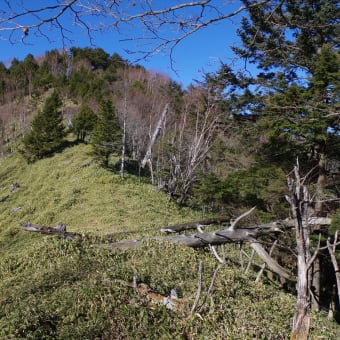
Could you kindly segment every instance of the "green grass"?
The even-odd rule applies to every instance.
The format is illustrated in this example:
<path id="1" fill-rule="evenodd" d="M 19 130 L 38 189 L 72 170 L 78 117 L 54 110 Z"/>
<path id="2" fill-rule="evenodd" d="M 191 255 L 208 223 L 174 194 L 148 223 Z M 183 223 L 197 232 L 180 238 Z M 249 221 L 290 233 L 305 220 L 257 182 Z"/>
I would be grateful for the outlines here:
<path id="1" fill-rule="evenodd" d="M 116 172 L 101 168 L 96 162 L 92 161 L 91 148 L 86 145 L 78 145 L 67 149 L 53 157 L 28 165 L 16 154 L 0 160 L 0 198 L 9 195 L 8 199 L 0 204 L 0 339 L 288 339 L 294 307 L 294 297 L 268 284 L 254 284 L 255 273 L 246 274 L 235 264 L 238 260 L 237 246 L 231 245 L 226 247 L 228 263 L 219 270 L 212 293 L 207 299 L 199 313 L 189 314 L 196 294 L 199 262 L 203 262 L 201 305 L 211 282 L 212 275 L 217 265 L 216 261 L 207 250 L 196 251 L 185 247 L 155 240 L 144 241 L 140 247 L 123 251 L 113 251 L 92 246 L 107 241 L 106 235 L 110 234 L 113 240 L 158 236 L 160 227 L 201 218 L 199 213 L 185 209 L 178 209 L 163 193 L 155 191 L 147 180 L 130 175 L 123 181 Z M 168 295 L 171 289 L 176 289 L 184 307 L 178 312 L 171 311 L 162 306 L 152 304 L 123 282 L 131 282 L 133 276 L 152 287 L 159 294 Z M 66 224 L 69 231 L 79 232 L 85 235 L 72 241 L 23 231 L 19 225 L 20 221 L 49 225 L 53 225 L 60 221 Z M 318 314 L 313 316 L 312 338 L 336 339 L 336 326 Z M 20 183 L 20 188 L 11 193 L 11 183 Z M 91 165 L 82 167 L 89 160 Z M 16 213 L 12 210 L 21 207 Z"/>
<path id="2" fill-rule="evenodd" d="M 129 174 L 123 182 L 119 174 L 102 168 L 95 162 L 91 162 L 89 166 L 81 167 L 92 159 L 90 145 L 79 145 L 67 149 L 62 153 L 56 155 L 52 158 L 46 158 L 28 166 L 18 154 L 1 160 L 0 167 L 0 197 L 10 195 L 8 200 L 0 204 L 0 212 L 1 216 L 0 227 L 3 232 L 5 228 L 10 233 L 17 233 L 18 223 L 22 221 L 45 225 L 53 225 L 60 221 L 66 224 L 69 231 L 82 232 L 92 232 L 98 234 L 133 231 L 141 233 L 148 231 L 157 231 L 160 227 L 200 217 L 188 209 L 179 210 L 174 203 L 170 202 L 167 196 L 155 191 L 147 182 Z M 19 183 L 20 187 L 17 191 L 10 193 L 11 183 Z M 13 207 L 21 209 L 14 213 Z"/>

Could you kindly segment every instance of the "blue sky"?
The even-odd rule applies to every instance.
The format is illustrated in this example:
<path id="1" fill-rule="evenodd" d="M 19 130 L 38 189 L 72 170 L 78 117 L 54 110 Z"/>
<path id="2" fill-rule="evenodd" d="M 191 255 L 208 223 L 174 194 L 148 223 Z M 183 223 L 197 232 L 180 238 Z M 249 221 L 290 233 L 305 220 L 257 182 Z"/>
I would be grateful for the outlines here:
<path id="1" fill-rule="evenodd" d="M 137 62 L 150 70 L 167 74 L 174 80 L 180 83 L 185 87 L 190 84 L 193 80 L 201 80 L 204 72 L 211 72 L 217 69 L 220 61 L 227 63 L 231 62 L 233 57 L 230 46 L 237 44 L 238 38 L 236 34 L 237 24 L 240 19 L 240 14 L 238 17 L 212 25 L 194 34 L 182 42 L 175 48 L 173 56 L 175 73 L 171 68 L 170 57 L 163 53 L 156 54 L 146 60 L 141 60 Z M 0 31 L 0 60 L 8 64 L 13 57 L 21 60 L 29 53 L 38 56 L 52 49 L 63 47 L 59 32 L 55 30 L 49 30 L 45 33 L 54 41 L 49 42 L 46 38 L 40 37 L 36 37 L 35 34 L 29 34 L 25 40 L 25 44 L 18 42 L 13 44 L 9 42 L 4 34 Z M 132 62 L 138 59 L 138 55 L 126 54 L 125 49 L 133 50 L 138 49 L 131 41 L 127 42 L 121 41 L 124 37 L 111 30 L 105 33 L 99 33 L 94 35 L 94 47 L 100 47 L 110 54 L 117 53 Z M 67 47 L 77 46 L 78 47 L 85 47 L 90 45 L 86 31 L 70 26 L 70 22 L 65 21 L 65 25 L 69 25 L 73 32 L 70 36 L 73 41 L 72 43 L 67 43 Z M 223 11 L 231 11 L 241 6 L 240 1 L 235 1 L 224 6 Z M 135 36 L 139 32 L 131 31 Z M 35 0 L 37 4 L 43 0 Z M 122 32 L 128 35 L 130 32 Z M 220 1 L 226 4 L 226 1 Z"/>

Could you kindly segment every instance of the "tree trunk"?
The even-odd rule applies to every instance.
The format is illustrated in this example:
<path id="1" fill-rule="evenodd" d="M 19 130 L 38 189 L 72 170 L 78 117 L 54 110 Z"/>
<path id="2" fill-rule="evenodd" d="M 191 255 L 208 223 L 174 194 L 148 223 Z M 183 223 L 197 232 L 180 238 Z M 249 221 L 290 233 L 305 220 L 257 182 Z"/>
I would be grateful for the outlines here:
<path id="1" fill-rule="evenodd" d="M 166 117 L 168 111 L 169 105 L 170 104 L 166 104 L 162 113 L 158 121 L 154 131 L 151 137 L 146 153 L 142 161 L 141 162 L 141 167 L 144 168 L 146 164 L 147 163 L 151 162 L 152 148 L 156 140 L 159 135 L 161 129 Z"/>
<path id="2" fill-rule="evenodd" d="M 323 212 L 323 203 L 324 189 L 326 182 L 326 157 L 323 150 L 319 153 L 318 172 L 318 177 L 316 185 L 316 194 L 315 215 L 317 216 L 322 216 Z M 324 146 L 320 146 L 320 149 L 324 149 Z"/>
<path id="3" fill-rule="evenodd" d="M 125 163 L 126 145 L 126 127 L 127 105 L 126 96 L 125 98 L 124 116 L 123 119 L 123 126 L 122 145 L 121 160 L 120 175 L 123 180 L 124 178 Z"/>
<path id="4" fill-rule="evenodd" d="M 315 260 L 311 269 L 311 282 L 312 293 L 311 297 L 312 299 L 311 304 L 312 310 L 319 311 L 320 307 L 320 294 L 321 290 L 320 281 L 320 269 L 321 271 L 320 264 L 320 259 L 318 256 Z"/>
<path id="5" fill-rule="evenodd" d="M 293 322 L 291 337 L 292 340 L 307 340 L 308 338 L 310 327 L 310 288 L 309 271 L 314 259 L 311 258 L 310 253 L 309 227 L 308 222 L 308 206 L 309 200 L 307 188 L 304 186 L 299 174 L 299 165 L 297 164 L 294 169 L 293 175 L 287 179 L 290 194 L 290 198 L 287 198 L 290 204 L 292 215 L 295 221 L 297 257 L 297 268 L 298 272 L 297 283 L 297 294 L 296 309 Z"/>
<path id="6" fill-rule="evenodd" d="M 331 244 L 329 238 L 327 241 L 327 245 L 331 259 L 334 269 L 336 278 L 337 292 L 339 301 L 339 307 L 340 305 L 340 269 L 335 255 L 337 243 L 338 231 L 336 231 L 333 245 Z"/>
<path id="7" fill-rule="evenodd" d="M 297 245 L 298 255 L 297 263 L 298 269 L 297 296 L 296 307 L 295 314 L 293 320 L 293 325 L 292 329 L 291 340 L 303 340 L 308 338 L 310 326 L 310 306 L 309 295 L 308 274 L 308 270 L 304 253 L 304 244 L 300 238 Z"/>

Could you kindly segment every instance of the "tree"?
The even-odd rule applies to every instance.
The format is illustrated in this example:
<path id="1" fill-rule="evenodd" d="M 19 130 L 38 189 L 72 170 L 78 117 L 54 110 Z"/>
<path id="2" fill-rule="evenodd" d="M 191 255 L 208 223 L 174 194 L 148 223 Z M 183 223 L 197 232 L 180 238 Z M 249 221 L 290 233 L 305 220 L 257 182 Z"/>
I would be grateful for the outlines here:
<path id="1" fill-rule="evenodd" d="M 101 102 L 100 109 L 98 113 L 98 118 L 93 133 L 91 141 L 94 147 L 94 152 L 97 157 L 103 161 L 104 166 L 108 166 L 109 162 L 109 158 L 112 153 L 120 151 L 122 137 L 119 122 L 116 113 L 115 108 L 111 100 L 105 100 Z"/>
<path id="2" fill-rule="evenodd" d="M 233 49 L 236 53 L 250 63 L 256 64 L 260 71 L 256 77 L 252 79 L 250 89 L 253 94 L 253 99 L 246 114 L 254 114 L 255 124 L 261 135 L 265 135 L 266 140 L 258 154 L 262 164 L 277 163 L 288 173 L 298 156 L 302 172 L 310 174 L 303 185 L 308 185 L 311 198 L 307 199 L 315 204 L 308 206 L 308 216 L 324 216 L 329 212 L 324 208 L 325 188 L 332 189 L 330 179 L 333 170 L 330 164 L 339 160 L 338 150 L 340 143 L 339 133 L 340 116 L 338 110 L 340 63 L 338 50 L 339 42 L 339 26 L 334 18 L 339 16 L 339 9 L 336 1 L 315 0 L 271 2 L 261 7 L 249 9 L 249 17 L 243 19 L 239 34 L 244 45 Z M 309 238 L 307 221 L 296 223 L 297 267 L 301 280 L 297 286 L 298 308 L 294 319 L 293 334 L 300 334 L 298 339 L 308 336 L 309 324 L 310 302 L 317 308 L 320 295 L 320 278 L 313 273 L 318 272 L 319 264 L 318 258 L 311 259 L 312 239 Z M 299 202 L 291 203 L 292 209 L 303 202 L 303 193 L 298 190 L 293 198 Z M 302 187 L 301 183 L 291 185 L 290 192 L 295 188 Z M 307 214 L 307 208 L 299 206 L 302 214 Z M 336 197 L 336 192 L 329 189 L 328 193 Z M 300 218 L 294 209 L 296 220 Z M 260 134 L 256 134 L 257 141 Z"/>
<path id="3" fill-rule="evenodd" d="M 193 185 L 197 180 L 197 176 L 199 171 L 204 169 L 204 164 L 216 135 L 216 130 L 218 119 L 218 112 L 216 109 L 216 101 L 209 95 L 209 89 L 199 88 L 195 89 L 191 89 L 183 99 L 183 105 L 179 108 L 180 112 L 177 114 L 177 118 L 171 127 L 168 127 L 159 146 L 158 158 L 156 162 L 157 166 L 158 185 L 177 201 L 178 204 L 183 204 L 187 200 L 191 193 Z"/>
<path id="4" fill-rule="evenodd" d="M 32 54 L 28 54 L 25 58 L 22 65 L 25 73 L 26 78 L 26 82 L 25 87 L 29 88 L 28 89 L 28 94 L 30 98 L 32 96 L 33 84 L 33 78 L 35 73 L 38 69 L 38 65 Z"/>
<path id="5" fill-rule="evenodd" d="M 336 49 L 339 43 L 338 25 L 334 19 L 339 11 L 335 1 L 317 0 L 307 0 L 298 2 L 290 1 L 277 2 L 272 1 L 261 7 L 249 9 L 249 18 L 244 18 L 239 33 L 244 47 L 233 48 L 235 52 L 249 62 L 256 64 L 261 71 L 256 78 L 250 81 L 261 86 L 261 91 L 254 92 L 255 98 L 263 104 L 250 108 L 248 112 L 259 116 L 258 125 L 260 131 L 267 136 L 264 152 L 268 156 L 267 160 L 282 164 L 287 172 L 294 165 L 295 159 L 299 156 L 301 167 L 308 171 L 316 167 L 314 179 L 319 200 L 321 199 L 327 170 L 327 159 L 337 158 L 334 151 L 340 142 L 338 133 L 340 121 L 338 98 L 339 92 L 340 59 Z M 321 207 L 318 208 L 317 214 L 321 214 Z"/>
<path id="6" fill-rule="evenodd" d="M 97 119 L 97 115 L 95 114 L 91 108 L 85 105 L 86 106 L 82 106 L 80 110 L 72 122 L 73 130 L 77 137 L 77 139 L 84 142 L 85 141 L 87 136 L 90 135 L 95 127 Z"/>
<path id="7" fill-rule="evenodd" d="M 31 126 L 31 130 L 23 139 L 23 147 L 21 151 L 26 159 L 30 162 L 44 157 L 51 154 L 59 149 L 64 142 L 63 138 L 65 137 L 65 129 L 61 112 L 62 102 L 57 92 L 53 91 L 51 95 L 47 98 L 43 108 L 33 119 Z"/>
<path id="8" fill-rule="evenodd" d="M 0 33 L 4 39 L 8 39 L 12 43 L 29 41 L 32 35 L 51 41 L 48 32 L 52 30 L 58 30 L 64 46 L 72 41 L 72 33 L 77 26 L 88 33 L 89 41 L 92 45 L 97 32 L 108 32 L 115 29 L 119 32 L 124 30 L 128 31 L 132 26 L 134 32 L 140 32 L 140 36 L 129 36 L 125 40 L 142 41 L 135 51 L 144 57 L 148 57 L 159 52 L 170 51 L 170 58 L 173 62 L 172 52 L 179 43 L 198 31 L 217 22 L 229 19 L 243 12 L 248 8 L 259 7 L 269 2 L 268 0 L 255 1 L 244 6 L 237 7 L 232 3 L 226 5 L 224 0 L 206 0 L 188 1 L 172 4 L 167 2 L 155 3 L 144 0 L 138 2 L 120 1 L 114 0 L 106 1 L 86 2 L 85 6 L 82 0 L 68 0 L 50 5 L 43 5 L 27 1 L 17 0 L 9 2 L 5 2 L 2 6 L 2 17 L 0 21 Z M 143 42 L 147 41 L 148 49 Z"/>

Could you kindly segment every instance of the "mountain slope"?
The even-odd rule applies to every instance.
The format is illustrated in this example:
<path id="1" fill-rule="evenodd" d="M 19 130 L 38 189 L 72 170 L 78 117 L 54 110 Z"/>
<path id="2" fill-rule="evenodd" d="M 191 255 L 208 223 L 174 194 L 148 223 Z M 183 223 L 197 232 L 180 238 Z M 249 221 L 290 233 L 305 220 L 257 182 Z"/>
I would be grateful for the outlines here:
<path id="1" fill-rule="evenodd" d="M 91 149 L 89 145 L 75 145 L 52 157 L 28 165 L 16 154 L 0 160 L 1 199 L 7 197 L 0 205 L 0 339 L 30 339 L 138 339 L 142 338 L 213 339 L 219 338 L 242 339 L 288 339 L 291 320 L 294 310 L 294 297 L 271 285 L 254 283 L 255 273 L 245 274 L 238 266 L 238 247 L 233 245 L 226 246 L 227 265 L 218 269 L 216 278 L 212 283 L 212 278 L 217 266 L 216 261 L 208 251 L 199 251 L 159 241 L 144 241 L 140 247 L 124 251 L 113 251 L 92 245 L 107 242 L 107 233 L 114 240 L 125 238 L 146 238 L 157 235 L 160 227 L 201 218 L 200 214 L 186 209 L 179 210 L 163 193 L 155 191 L 145 179 L 130 175 L 123 182 L 116 172 L 102 168 L 92 160 Z M 64 239 L 25 232 L 19 226 L 20 220 L 37 224 L 53 225 L 60 221 L 66 224 L 69 231 L 81 232 L 84 236 L 69 241 Z M 172 288 L 178 292 L 181 308 L 176 312 L 154 303 L 131 286 L 133 276 L 156 293 L 166 297 Z M 336 326 L 318 315 L 314 315 L 312 337 L 325 336 L 329 339 L 336 339 Z M 194 313 L 190 313 L 197 291 L 198 269 L 200 261 L 203 265 L 201 284 L 202 292 Z M 214 288 L 207 294 L 211 283 Z"/>

